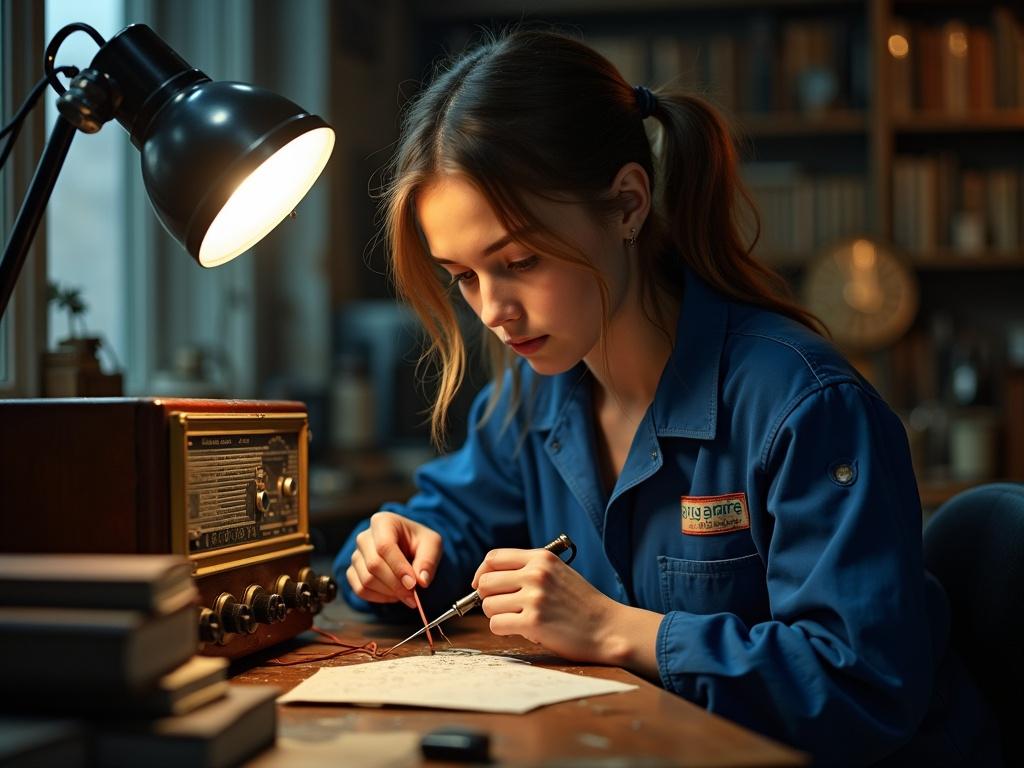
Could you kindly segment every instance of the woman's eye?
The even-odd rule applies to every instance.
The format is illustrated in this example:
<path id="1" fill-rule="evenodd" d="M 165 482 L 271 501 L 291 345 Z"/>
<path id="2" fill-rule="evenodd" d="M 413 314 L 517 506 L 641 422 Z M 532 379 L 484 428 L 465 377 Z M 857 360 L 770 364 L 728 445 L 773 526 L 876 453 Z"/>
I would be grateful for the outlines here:
<path id="1" fill-rule="evenodd" d="M 539 259 L 537 255 L 531 255 L 527 257 L 519 260 L 509 262 L 507 266 L 509 270 L 518 271 L 524 271 L 529 269 L 536 265 Z"/>
<path id="2" fill-rule="evenodd" d="M 467 271 L 451 275 L 451 285 L 467 282 L 475 277 L 475 274 L 471 271 Z"/>

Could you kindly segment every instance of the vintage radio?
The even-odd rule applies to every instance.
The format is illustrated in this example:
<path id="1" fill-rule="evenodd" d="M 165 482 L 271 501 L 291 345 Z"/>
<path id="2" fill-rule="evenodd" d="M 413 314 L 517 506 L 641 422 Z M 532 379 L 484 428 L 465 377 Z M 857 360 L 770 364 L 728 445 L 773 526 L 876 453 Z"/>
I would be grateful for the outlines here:
<path id="1" fill-rule="evenodd" d="M 237 657 L 287 639 L 311 626 L 313 614 L 336 596 L 337 586 L 329 576 L 315 574 L 310 566 L 307 482 L 308 421 L 304 405 L 300 402 L 134 398 L 0 400 L 0 520 L 5 537 L 0 549 L 10 552 L 180 553 L 190 558 L 202 601 L 200 631 L 204 653 Z"/>

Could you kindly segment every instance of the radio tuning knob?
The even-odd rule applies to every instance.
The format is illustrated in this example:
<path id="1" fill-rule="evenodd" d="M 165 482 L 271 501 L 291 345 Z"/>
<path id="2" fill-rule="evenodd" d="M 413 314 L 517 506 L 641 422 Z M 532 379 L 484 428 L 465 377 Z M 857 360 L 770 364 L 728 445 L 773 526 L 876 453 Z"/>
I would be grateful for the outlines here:
<path id="1" fill-rule="evenodd" d="M 255 620 L 262 623 L 269 624 L 281 621 L 286 617 L 287 608 L 281 595 L 269 593 L 260 585 L 249 585 L 243 594 L 243 603 L 250 609 Z"/>
<path id="2" fill-rule="evenodd" d="M 287 497 L 294 497 L 298 491 L 298 484 L 294 477 L 279 477 L 278 485 L 280 494 Z"/>
<path id="3" fill-rule="evenodd" d="M 224 591 L 217 598 L 214 605 L 214 611 L 219 615 L 221 623 L 225 631 L 243 634 L 250 634 L 256 631 L 257 624 L 248 605 L 236 601 L 233 595 Z"/>
<path id="4" fill-rule="evenodd" d="M 296 581 L 287 575 L 280 575 L 275 583 L 274 590 L 282 596 L 287 607 L 305 611 L 310 609 L 314 596 L 313 588 L 304 581 Z"/>
<path id="5" fill-rule="evenodd" d="M 224 637 L 224 630 L 217 613 L 210 609 L 205 607 L 200 609 L 199 618 L 199 632 L 200 642 L 211 644 L 222 644 Z"/>
<path id="6" fill-rule="evenodd" d="M 265 513 L 269 511 L 271 506 L 271 495 L 265 490 L 258 490 L 255 494 L 255 500 L 256 506 L 261 513 Z"/>

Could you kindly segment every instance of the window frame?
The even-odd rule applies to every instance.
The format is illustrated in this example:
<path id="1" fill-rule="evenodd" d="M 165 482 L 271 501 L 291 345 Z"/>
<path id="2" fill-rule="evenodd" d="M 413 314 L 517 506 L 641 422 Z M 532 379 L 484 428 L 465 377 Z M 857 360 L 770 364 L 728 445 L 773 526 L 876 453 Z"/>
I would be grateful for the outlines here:
<path id="1" fill-rule="evenodd" d="M 45 226 L 40 226 L 34 238 L 10 303 L 0 326 L 0 356 L 0 397 L 28 397 L 40 394 L 40 365 L 47 332 L 46 299 L 46 249 Z M 2 81 L 0 111 L 4 123 L 16 111 L 42 73 L 44 22 L 43 3 L 1 3 L 0 8 L 0 77 Z M 44 111 L 38 104 L 27 117 L 0 179 L 0 218 L 5 245 L 44 146 Z"/>

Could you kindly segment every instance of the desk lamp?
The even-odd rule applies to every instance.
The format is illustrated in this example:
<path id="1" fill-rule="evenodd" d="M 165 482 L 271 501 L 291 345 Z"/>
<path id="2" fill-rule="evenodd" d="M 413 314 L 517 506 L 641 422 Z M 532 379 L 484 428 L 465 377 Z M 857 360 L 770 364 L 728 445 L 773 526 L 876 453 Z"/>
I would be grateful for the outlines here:
<path id="1" fill-rule="evenodd" d="M 203 268 L 225 264 L 258 242 L 294 209 L 324 169 L 334 145 L 334 131 L 323 120 L 277 94 L 239 82 L 215 82 L 186 62 L 146 25 L 130 25 L 107 42 L 89 25 L 77 23 L 62 27 L 45 49 L 44 76 L 0 136 L 10 137 L 0 156 L 1 167 L 26 115 L 49 83 L 59 95 L 57 118 L 5 248 L 0 266 L 0 313 L 2 317 L 76 130 L 95 134 L 106 122 L 116 118 L 141 154 L 142 175 L 152 206 L 165 228 Z M 77 30 L 89 34 L 100 47 L 87 70 L 80 72 L 74 67 L 55 67 L 56 52 L 64 40 Z M 57 78 L 58 73 L 71 77 L 66 89 Z"/>

